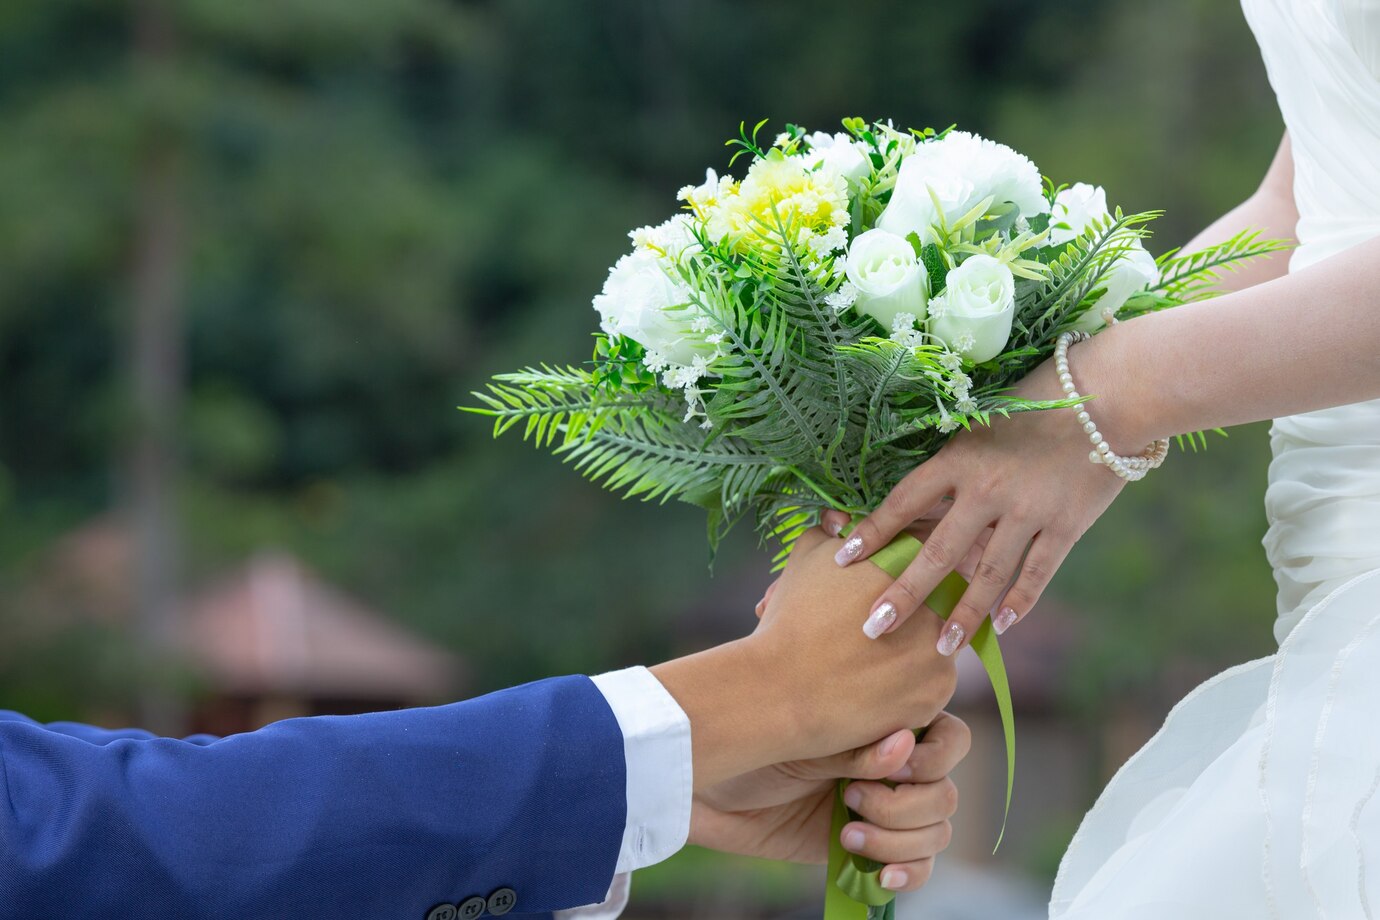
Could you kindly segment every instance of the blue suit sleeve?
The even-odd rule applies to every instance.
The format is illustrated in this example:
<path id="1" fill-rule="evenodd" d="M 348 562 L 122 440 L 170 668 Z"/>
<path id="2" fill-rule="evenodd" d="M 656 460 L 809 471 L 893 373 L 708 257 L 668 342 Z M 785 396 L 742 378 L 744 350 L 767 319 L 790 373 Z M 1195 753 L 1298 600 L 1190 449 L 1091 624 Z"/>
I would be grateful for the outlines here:
<path id="1" fill-rule="evenodd" d="M 118 740 L 151 740 L 159 736 L 138 728 L 106 729 L 81 723 L 65 722 L 40 723 L 22 714 L 6 710 L 0 710 L 0 723 L 9 722 L 16 722 L 45 729 L 49 731 L 79 739 L 95 745 L 103 745 Z M 203 745 L 219 740 L 216 736 L 205 734 L 194 734 L 181 739 L 188 743 Z"/>
<path id="2" fill-rule="evenodd" d="M 586 677 L 557 678 L 447 706 L 354 716 L 295 719 L 224 739 L 177 740 L 64 725 L 59 728 L 17 718 L 0 722 L 0 917 L 116 916 L 185 918 L 339 916 L 424 920 L 431 908 L 510 888 L 518 895 L 513 916 L 544 913 L 602 900 L 613 875 L 625 822 L 626 796 L 622 734 L 606 700 Z"/>

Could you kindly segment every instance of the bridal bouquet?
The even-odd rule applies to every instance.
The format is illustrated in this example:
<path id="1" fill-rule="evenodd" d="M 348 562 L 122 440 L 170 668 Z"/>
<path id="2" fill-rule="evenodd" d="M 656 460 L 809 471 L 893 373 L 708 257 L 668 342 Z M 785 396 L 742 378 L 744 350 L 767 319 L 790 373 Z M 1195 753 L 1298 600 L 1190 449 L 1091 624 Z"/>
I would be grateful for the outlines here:
<path id="1" fill-rule="evenodd" d="M 703 183 L 679 190 L 680 211 L 663 223 L 631 232 L 632 250 L 617 261 L 593 304 L 600 321 L 593 360 L 581 366 L 541 366 L 497 377 L 472 411 L 493 417 L 495 436 L 515 427 L 606 487 L 649 500 L 679 498 L 708 511 L 710 546 L 745 515 L 785 551 L 825 508 L 863 515 L 955 432 L 1008 414 L 1065 406 L 1013 396 L 1013 384 L 1052 353 L 1061 331 L 1096 331 L 1112 321 L 1207 296 L 1219 270 L 1280 247 L 1249 233 L 1186 256 L 1150 257 L 1142 243 L 1156 212 L 1128 214 L 1108 207 L 1102 188 L 1052 186 L 1027 157 L 999 143 L 962 131 L 904 130 L 851 118 L 833 135 L 789 125 L 768 148 L 758 143 L 761 124 L 728 143 L 750 162 L 742 179 L 709 171 Z M 892 894 L 878 887 L 868 865 L 835 853 L 830 900 L 846 896 L 885 917 Z M 1014 737 L 1004 669 L 989 622 L 971 642 L 993 680 L 1007 733 L 1009 806 Z M 897 575 L 920 545 L 905 535 L 874 560 Z M 946 616 L 964 587 L 955 574 L 929 602 Z M 830 908 L 832 916 L 848 916 L 846 904 Z"/>

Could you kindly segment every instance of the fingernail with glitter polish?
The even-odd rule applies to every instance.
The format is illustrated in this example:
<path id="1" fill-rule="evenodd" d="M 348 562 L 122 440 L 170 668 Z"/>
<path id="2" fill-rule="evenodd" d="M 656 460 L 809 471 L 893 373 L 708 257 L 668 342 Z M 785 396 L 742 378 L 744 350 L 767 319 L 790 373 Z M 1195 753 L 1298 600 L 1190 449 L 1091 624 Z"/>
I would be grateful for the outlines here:
<path id="1" fill-rule="evenodd" d="M 881 872 L 880 879 L 881 886 L 886 889 L 896 891 L 902 889 L 908 880 L 904 870 L 894 867 L 888 867 Z"/>
<path id="2" fill-rule="evenodd" d="M 843 529 L 843 523 L 836 519 L 829 519 L 824 525 L 826 532 L 833 537 L 838 537 Z"/>
<path id="3" fill-rule="evenodd" d="M 1010 607 L 1002 607 L 993 618 L 993 627 L 996 634 L 1000 635 L 1005 633 L 1016 621 L 1018 617 L 1016 611 Z"/>
<path id="4" fill-rule="evenodd" d="M 952 656 L 961 645 L 965 636 L 965 631 L 962 626 L 956 623 L 950 623 L 944 629 L 937 643 L 937 651 L 944 656 Z"/>
<path id="5" fill-rule="evenodd" d="M 863 540 L 857 536 L 851 536 L 836 553 L 835 560 L 839 566 L 846 566 L 857 559 L 863 551 Z"/>
<path id="6" fill-rule="evenodd" d="M 877 639 L 886 632 L 895 621 L 897 616 L 896 609 L 890 602 L 883 602 L 873 611 L 863 626 L 863 631 L 869 639 Z"/>

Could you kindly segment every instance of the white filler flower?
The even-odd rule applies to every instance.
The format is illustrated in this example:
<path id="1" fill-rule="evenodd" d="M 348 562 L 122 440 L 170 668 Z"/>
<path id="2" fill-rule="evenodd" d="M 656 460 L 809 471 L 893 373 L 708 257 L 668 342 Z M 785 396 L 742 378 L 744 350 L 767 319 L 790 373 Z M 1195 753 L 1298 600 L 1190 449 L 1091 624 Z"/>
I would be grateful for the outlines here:
<path id="1" fill-rule="evenodd" d="M 876 319 L 884 328 L 891 330 L 896 317 L 901 314 L 910 314 L 915 318 L 924 319 L 928 299 L 927 274 L 917 258 L 911 243 L 899 236 L 880 229 L 873 229 L 862 234 L 853 241 L 848 254 L 846 271 L 848 280 L 856 287 L 857 295 L 853 305 L 859 311 Z"/>
<path id="2" fill-rule="evenodd" d="M 936 308 L 931 311 L 930 331 L 932 335 L 971 361 L 980 362 L 989 360 L 1002 353 L 1010 335 L 1014 313 L 1014 277 L 1008 267 L 993 257 L 985 255 L 974 255 L 948 273 L 946 291 L 935 299 Z"/>
<path id="3" fill-rule="evenodd" d="M 994 205 L 1015 204 L 1020 216 L 1028 218 L 1048 210 L 1039 171 L 1029 159 L 1009 147 L 967 132 L 952 131 L 941 139 L 917 145 L 914 152 L 902 160 L 891 200 L 879 219 L 877 226 L 903 237 L 915 231 L 925 243 L 934 240 L 932 228 L 938 219 L 931 191 L 937 197 L 947 220 L 957 219 L 990 195 Z"/>

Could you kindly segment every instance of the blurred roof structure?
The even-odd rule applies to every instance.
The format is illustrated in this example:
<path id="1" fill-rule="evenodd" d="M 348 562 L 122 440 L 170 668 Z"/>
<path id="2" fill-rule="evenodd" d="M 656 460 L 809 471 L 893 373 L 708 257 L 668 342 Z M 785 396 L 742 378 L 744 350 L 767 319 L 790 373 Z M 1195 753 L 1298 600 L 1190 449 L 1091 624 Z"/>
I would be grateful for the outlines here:
<path id="1" fill-rule="evenodd" d="M 217 692 L 245 696 L 292 696 L 391 701 L 426 701 L 450 698 L 461 682 L 463 666 L 456 657 L 325 581 L 293 556 L 279 552 L 263 552 L 187 594 L 181 606 L 182 643 L 189 658 L 206 672 Z M 133 549 L 128 526 L 116 516 L 96 520 L 62 537 L 39 559 L 23 604 L 40 615 L 41 623 L 30 624 L 37 629 L 73 624 L 82 620 L 119 624 L 131 620 L 133 612 Z"/>
<path id="2" fill-rule="evenodd" d="M 246 695 L 273 694 L 392 699 L 441 699 L 452 689 L 458 668 L 454 657 L 424 641 L 325 582 L 292 557 L 281 553 L 264 553 L 188 599 L 182 623 L 188 652 L 211 672 L 221 690 Z"/>

